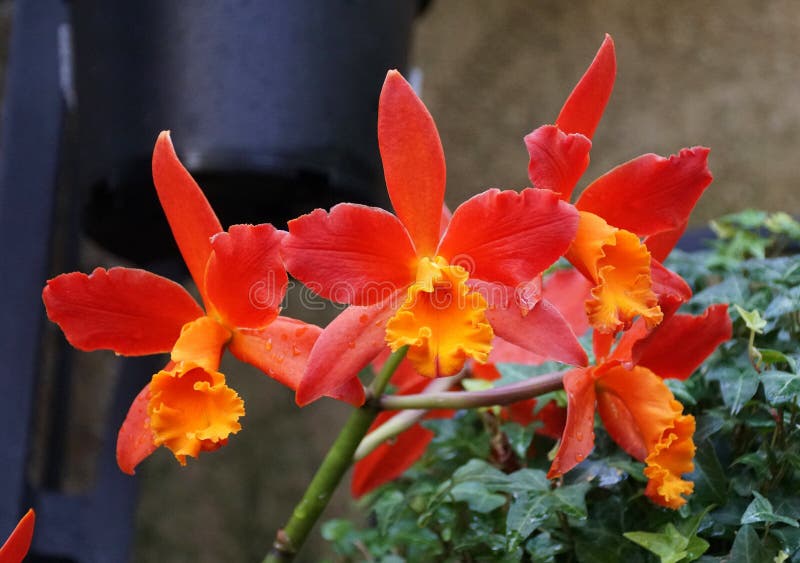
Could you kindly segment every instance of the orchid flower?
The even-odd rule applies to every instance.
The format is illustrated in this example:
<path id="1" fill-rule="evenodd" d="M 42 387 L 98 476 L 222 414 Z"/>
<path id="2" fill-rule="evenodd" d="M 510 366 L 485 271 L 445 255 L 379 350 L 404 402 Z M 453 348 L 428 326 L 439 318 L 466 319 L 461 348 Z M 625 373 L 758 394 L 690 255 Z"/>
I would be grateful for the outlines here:
<path id="1" fill-rule="evenodd" d="M 35 514 L 33 509 L 29 509 L 19 522 L 8 538 L 0 548 L 0 563 L 21 563 L 29 551 L 33 536 L 35 521 Z"/>
<path id="2" fill-rule="evenodd" d="M 691 291 L 682 279 L 659 264 L 674 246 L 686 228 L 689 214 L 712 179 L 707 167 L 708 148 L 696 147 L 682 150 L 676 155 L 665 158 L 652 154 L 645 154 L 615 168 L 587 186 L 575 203 L 581 215 L 576 239 L 565 257 L 595 285 L 585 307 L 592 326 L 599 332 L 612 335 L 629 327 L 635 317 L 640 316 L 652 328 L 677 309 L 680 304 L 691 296 Z M 566 101 L 554 124 L 540 127 L 524 138 L 530 157 L 528 173 L 533 186 L 552 190 L 568 201 L 574 188 L 588 166 L 591 140 L 612 91 L 616 70 L 615 50 L 611 37 L 607 35 L 594 60 Z"/>
<path id="3" fill-rule="evenodd" d="M 289 235 L 283 241 L 284 260 L 289 272 L 325 298 L 350 305 L 324 330 L 312 352 L 295 398 L 301 406 L 348 382 L 388 344 L 393 351 L 408 345 L 408 359 L 419 373 L 433 378 L 458 373 L 468 358 L 483 363 L 488 357 L 494 333 L 525 342 L 543 353 L 550 348 L 557 359 L 576 365 L 585 365 L 585 355 L 558 312 L 552 307 L 532 307 L 526 317 L 513 304 L 516 294 L 566 251 L 577 229 L 577 211 L 549 190 L 527 189 L 520 193 L 491 189 L 472 198 L 457 208 L 442 235 L 442 212 L 445 188 L 445 161 L 439 136 L 430 114 L 408 84 L 397 71 L 389 71 L 381 93 L 378 114 L 378 139 L 388 192 L 396 215 L 377 208 L 341 203 L 327 212 L 319 209 L 289 222 Z"/>
<path id="4" fill-rule="evenodd" d="M 717 346 L 731 337 L 732 328 L 726 305 L 712 305 L 701 315 L 673 315 L 654 330 L 648 328 L 646 319 L 639 319 L 620 339 L 612 353 L 596 346 L 597 365 L 569 370 L 563 379 L 568 398 L 567 419 L 560 446 L 547 475 L 552 478 L 564 474 L 585 459 L 592 450 L 594 442 L 594 419 L 597 412 L 611 438 L 630 455 L 646 464 L 644 472 L 648 482 L 645 493 L 653 502 L 676 510 L 686 502 L 684 496 L 692 492 L 694 484 L 683 479 L 682 475 L 693 471 L 695 421 L 693 415 L 683 414 L 683 408 L 663 381 L 664 377 L 685 380 Z"/>
<path id="5" fill-rule="evenodd" d="M 177 158 L 168 133 L 161 133 L 155 146 L 152 165 L 156 190 L 181 253 L 201 295 L 205 309 L 179 284 L 144 270 L 127 268 L 96 269 L 92 274 L 68 273 L 50 279 L 42 294 L 49 318 L 60 326 L 71 345 L 85 351 L 109 349 L 124 357 L 170 352 L 171 360 L 137 396 L 118 435 L 117 462 L 124 472 L 133 474 L 135 466 L 161 445 L 168 447 L 183 466 L 187 456 L 197 457 L 201 451 L 216 450 L 241 428 L 239 420 L 245 414 L 243 400 L 228 386 L 224 375 L 218 371 L 222 353 L 226 347 L 239 359 L 253 365 L 292 389 L 297 387 L 308 355 L 321 329 L 278 314 L 288 280 L 278 252 L 283 234 L 270 225 L 234 225 L 225 233 L 203 193 Z M 364 394 L 359 383 L 351 382 L 334 396 L 355 402 Z"/>

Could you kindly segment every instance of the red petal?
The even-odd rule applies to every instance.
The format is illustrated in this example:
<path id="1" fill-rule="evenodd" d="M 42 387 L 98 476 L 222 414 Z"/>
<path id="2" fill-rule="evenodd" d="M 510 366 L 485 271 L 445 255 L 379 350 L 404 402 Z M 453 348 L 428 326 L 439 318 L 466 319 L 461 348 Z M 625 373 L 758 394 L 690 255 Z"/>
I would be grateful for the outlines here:
<path id="1" fill-rule="evenodd" d="M 675 378 L 683 380 L 689 377 L 710 354 L 722 343 L 730 339 L 732 335 L 732 326 L 726 304 L 711 305 L 702 315 L 675 315 L 660 325 L 645 338 L 636 343 L 633 348 L 633 362 L 637 365 L 645 367 L 663 378 Z"/>
<path id="2" fill-rule="evenodd" d="M 490 282 L 496 282 L 512 287 L 528 282 L 539 275 L 567 250 L 577 230 L 578 214 L 572 206 L 558 199 L 557 195 L 549 191 L 529 188 L 519 192 L 491 189 L 473 197 L 457 208 L 437 253 L 453 264 L 463 265 L 470 273 L 470 277 Z"/>
<path id="3" fill-rule="evenodd" d="M 380 97 L 378 115 L 378 141 L 387 187 L 394 210 L 410 234 L 419 256 L 432 256 L 439 240 L 439 221 L 444 198 L 446 170 L 444 156 L 438 132 L 431 116 L 411 87 L 397 71 L 391 70 L 387 75 Z"/>
<path id="4" fill-rule="evenodd" d="M 155 146 L 152 162 L 153 177 L 158 196 L 184 260 L 198 288 L 202 291 L 206 264 L 212 251 L 210 239 L 214 234 L 223 231 L 220 223 L 198 185 L 183 166 L 177 157 L 168 132 L 164 131 L 159 136 Z"/>
<path id="5" fill-rule="evenodd" d="M 555 124 L 562 130 L 568 133 L 580 133 L 591 139 L 600 120 L 613 88 L 616 71 L 616 64 L 614 44 L 610 36 L 606 35 L 604 41 L 591 64 L 564 104 Z"/>
<path id="6" fill-rule="evenodd" d="M 148 405 L 150 398 L 150 386 L 148 383 L 134 400 L 119 431 L 116 446 L 116 455 L 119 468 L 126 474 L 133 475 L 136 466 L 155 451 L 156 447 L 150 425 L 148 411 Z"/>
<path id="7" fill-rule="evenodd" d="M 278 314 L 285 293 L 288 280 L 280 255 L 280 246 L 283 233 L 268 224 L 255 225 L 234 225 L 226 232 L 219 233 L 212 238 L 213 251 L 208 261 L 205 279 L 205 294 L 228 328 L 260 328 L 270 323 Z"/>
<path id="8" fill-rule="evenodd" d="M 516 307 L 488 309 L 486 315 L 496 335 L 511 343 L 521 347 L 541 356 L 543 360 L 554 360 L 574 365 L 585 366 L 588 362 L 587 356 L 568 324 L 555 307 L 546 300 L 542 300 L 524 316 Z"/>
<path id="9" fill-rule="evenodd" d="M 29 509 L 19 522 L 6 541 L 0 548 L 0 562 L 5 563 L 21 563 L 29 551 L 33 536 L 35 521 L 35 514 L 33 509 Z"/>
<path id="10" fill-rule="evenodd" d="M 669 318 L 682 304 L 690 299 L 692 295 L 691 289 L 683 278 L 665 267 L 656 260 L 651 260 L 651 268 L 652 290 L 658 297 L 659 304 L 665 319 Z"/>
<path id="11" fill-rule="evenodd" d="M 584 460 L 590 453 L 594 445 L 594 434 L 593 429 L 596 397 L 595 392 L 595 384 L 590 371 L 586 369 L 576 369 L 566 373 L 563 380 L 568 399 L 566 423 L 559 448 L 548 473 L 549 478 L 561 476 Z"/>
<path id="12" fill-rule="evenodd" d="M 646 241 L 646 245 L 652 256 L 655 260 L 664 261 L 676 245 L 684 233 L 688 225 L 688 217 L 687 221 L 671 230 L 658 233 L 647 237 Z"/>
<path id="13" fill-rule="evenodd" d="M 643 155 L 617 167 L 596 180 L 584 190 L 576 203 L 579 210 L 591 212 L 604 218 L 610 225 L 633 232 L 642 237 L 646 237 L 682 228 L 700 196 L 713 179 L 706 165 L 709 149 L 702 147 L 681 150 L 679 154 L 666 158 L 652 154 Z"/>
<path id="14" fill-rule="evenodd" d="M 274 379 L 293 390 L 296 390 L 308 363 L 308 358 L 315 343 L 322 331 L 318 326 L 287 317 L 278 317 L 268 326 L 258 330 L 243 329 L 235 332 L 229 348 L 232 354 L 240 360 L 256 367 Z M 364 395 L 363 387 L 357 379 L 352 379 L 340 388 L 330 392 L 327 396 L 357 405 L 362 404 Z"/>
<path id="15" fill-rule="evenodd" d="M 351 485 L 351 493 L 356 498 L 399 476 L 422 456 L 435 433 L 417 424 L 400 434 L 390 442 L 383 443 L 362 459 L 355 463 Z M 398 413 L 394 412 L 382 412 L 371 428 L 373 430 Z"/>
<path id="16" fill-rule="evenodd" d="M 337 316 L 323 331 L 313 349 L 309 358 L 308 366 L 297 390 L 296 401 L 298 405 L 303 406 L 314 401 L 351 380 L 386 347 L 385 336 L 386 321 L 393 315 L 400 302 L 399 298 L 393 297 L 380 304 L 369 307 L 350 306 Z"/>
<path id="17" fill-rule="evenodd" d="M 48 281 L 42 295 L 49 319 L 59 325 L 68 340 L 74 347 L 87 351 L 102 349 L 110 349 L 121 355 L 143 355 L 168 352 L 179 337 L 182 325 L 204 315 L 203 311 L 183 287 L 167 279 L 143 270 L 126 268 L 114 268 L 107 270 L 98 267 L 91 275 L 76 272 L 60 275 Z"/>
<path id="18" fill-rule="evenodd" d="M 589 165 L 590 157 L 591 141 L 581 133 L 567 134 L 554 125 L 546 125 L 538 128 L 524 138 L 525 143 L 530 157 L 528 169 L 529 178 L 533 187 L 551 190 L 559 194 L 562 199 L 568 201 L 575 186 Z"/>
<path id="19" fill-rule="evenodd" d="M 288 222 L 289 234 L 284 240 L 283 251 L 286 266 L 290 273 L 319 295 L 337 302 L 359 305 L 372 305 L 380 302 L 412 282 L 416 274 L 416 256 L 406 230 L 397 218 L 381 209 L 351 204 L 340 204 L 333 207 L 329 214 L 320 209 Z"/>
<path id="20" fill-rule="evenodd" d="M 556 271 L 544 279 L 543 297 L 555 306 L 568 323 L 577 337 L 585 334 L 589 328 L 589 324 L 585 306 L 585 301 L 590 298 L 590 294 L 593 284 L 575 269 L 570 268 Z"/>

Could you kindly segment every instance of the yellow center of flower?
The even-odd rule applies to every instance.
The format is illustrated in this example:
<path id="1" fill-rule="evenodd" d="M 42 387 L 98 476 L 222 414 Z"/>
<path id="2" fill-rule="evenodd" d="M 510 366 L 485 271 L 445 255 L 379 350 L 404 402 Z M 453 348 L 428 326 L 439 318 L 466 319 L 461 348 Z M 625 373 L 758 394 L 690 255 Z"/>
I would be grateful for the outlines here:
<path id="1" fill-rule="evenodd" d="M 163 445 L 170 449 L 181 464 L 185 465 L 187 456 L 197 457 L 200 452 L 214 450 L 225 444 L 229 435 L 237 433 L 241 428 L 238 419 L 244 415 L 244 403 L 237 393 L 226 385 L 224 374 L 207 369 L 191 362 L 180 362 L 174 368 L 161 371 L 153 376 L 150 384 L 151 396 L 148 407 L 148 412 L 155 445 Z"/>
<path id="2" fill-rule="evenodd" d="M 487 303 L 484 297 L 467 286 L 468 274 L 463 267 L 449 265 L 444 258 L 438 256 L 433 259 L 423 258 L 418 263 L 416 282 L 409 287 L 405 302 L 386 325 L 386 341 L 393 350 L 409 345 L 407 357 L 418 372 L 429 377 L 449 376 L 459 372 L 468 357 L 482 363 L 486 362 L 490 351 L 493 332 L 485 317 Z"/>
<path id="3" fill-rule="evenodd" d="M 567 254 L 568 259 L 585 275 L 593 280 L 596 285 L 591 292 L 592 297 L 586 303 L 586 310 L 591 326 L 603 333 L 612 333 L 629 328 L 635 316 L 641 316 L 650 328 L 660 323 L 663 317 L 657 297 L 653 291 L 650 270 L 651 256 L 646 247 L 634 233 L 608 225 L 600 216 L 581 211 L 577 235 Z"/>
<path id="4" fill-rule="evenodd" d="M 149 422 L 155 446 L 163 445 L 170 449 L 183 466 L 186 462 L 186 456 L 197 457 L 200 451 L 212 451 L 225 444 L 229 435 L 238 432 L 241 428 L 238 419 L 244 415 L 244 403 L 237 393 L 226 385 L 224 375 L 217 371 L 223 347 L 231 337 L 231 332 L 211 317 L 205 316 L 185 324 L 171 354 L 171 364 L 165 369 L 154 375 L 150 384 L 150 398 L 148 404 Z"/>

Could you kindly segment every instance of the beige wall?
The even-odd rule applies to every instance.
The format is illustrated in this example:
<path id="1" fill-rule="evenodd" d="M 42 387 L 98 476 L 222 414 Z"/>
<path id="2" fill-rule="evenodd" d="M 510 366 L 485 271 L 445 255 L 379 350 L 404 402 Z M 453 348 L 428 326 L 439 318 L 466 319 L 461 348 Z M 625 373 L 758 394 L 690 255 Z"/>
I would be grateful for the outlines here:
<path id="1" fill-rule="evenodd" d="M 607 31 L 616 39 L 619 75 L 605 117 L 595 136 L 591 167 L 580 186 L 620 163 L 645 152 L 671 155 L 686 145 L 711 146 L 710 166 L 716 180 L 696 209 L 693 224 L 748 206 L 800 213 L 797 158 L 800 141 L 800 4 L 790 0 L 729 2 L 600 0 L 435 0 L 417 28 L 415 61 L 425 72 L 423 96 L 439 126 L 448 161 L 448 201 L 453 204 L 487 187 L 520 187 L 526 185 L 527 156 L 521 138 L 538 125 L 552 122 L 569 92 L 591 60 Z"/>

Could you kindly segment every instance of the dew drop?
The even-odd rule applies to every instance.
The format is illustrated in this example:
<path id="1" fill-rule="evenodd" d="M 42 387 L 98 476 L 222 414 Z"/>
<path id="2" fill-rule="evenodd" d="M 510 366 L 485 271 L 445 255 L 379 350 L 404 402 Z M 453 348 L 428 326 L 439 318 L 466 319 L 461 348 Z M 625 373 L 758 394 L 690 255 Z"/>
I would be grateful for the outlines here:
<path id="1" fill-rule="evenodd" d="M 301 353 L 301 352 L 298 347 L 293 345 L 292 348 L 292 355 L 295 356 L 295 357 L 300 355 Z"/>
<path id="2" fill-rule="evenodd" d="M 585 455 L 579 453 L 575 455 L 575 460 L 580 463 L 581 462 L 585 459 Z"/>
<path id="3" fill-rule="evenodd" d="M 302 327 L 295 330 L 295 336 L 299 338 L 300 337 L 307 332 L 308 328 L 309 327 Z"/>
<path id="4" fill-rule="evenodd" d="M 359 318 L 359 322 L 363 324 L 367 323 L 369 320 L 369 316 L 366 314 L 362 314 Z"/>
<path id="5" fill-rule="evenodd" d="M 282 341 L 288 341 L 289 337 L 288 334 L 284 333 L 280 335 L 280 337 Z"/>
<path id="6" fill-rule="evenodd" d="M 349 349 L 355 349 L 356 345 L 356 342 L 354 341 L 349 341 L 347 345 Z"/>
<path id="7" fill-rule="evenodd" d="M 576 433 L 574 436 L 577 441 L 582 441 L 584 437 L 584 434 L 581 432 L 576 432 Z"/>
<path id="8" fill-rule="evenodd" d="M 265 343 L 265 349 L 268 351 L 272 350 L 273 345 L 272 340 L 270 337 Z"/>

